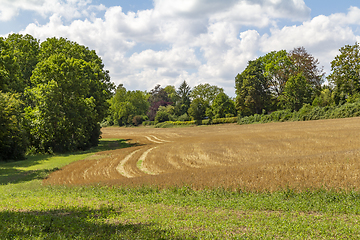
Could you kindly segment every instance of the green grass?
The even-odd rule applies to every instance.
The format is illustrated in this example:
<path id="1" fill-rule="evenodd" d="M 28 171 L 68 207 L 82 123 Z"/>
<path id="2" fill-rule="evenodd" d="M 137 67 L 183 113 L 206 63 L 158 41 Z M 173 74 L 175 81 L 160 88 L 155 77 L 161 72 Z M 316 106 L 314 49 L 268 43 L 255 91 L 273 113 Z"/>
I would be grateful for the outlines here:
<path id="1" fill-rule="evenodd" d="M 0 163 L 0 239 L 272 239 L 276 238 L 295 239 L 358 239 L 360 235 L 360 193 L 354 191 L 344 192 L 333 190 L 315 189 L 299 192 L 288 189 L 271 193 L 264 192 L 258 193 L 244 190 L 230 191 L 223 189 L 213 189 L 198 191 L 193 190 L 189 187 L 175 187 L 161 190 L 147 186 L 136 188 L 93 186 L 74 187 L 56 186 L 43 186 L 41 179 L 55 169 L 77 160 L 86 158 L 98 151 L 127 146 L 124 142 L 104 140 L 100 146 L 87 152 L 68 155 L 30 157 L 25 161 L 9 163 Z"/>

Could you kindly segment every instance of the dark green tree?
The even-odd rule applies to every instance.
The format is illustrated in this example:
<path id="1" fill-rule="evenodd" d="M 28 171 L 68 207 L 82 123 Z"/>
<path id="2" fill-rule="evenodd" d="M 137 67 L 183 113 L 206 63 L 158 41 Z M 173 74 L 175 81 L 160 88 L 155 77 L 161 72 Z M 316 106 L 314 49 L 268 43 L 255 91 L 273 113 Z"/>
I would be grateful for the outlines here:
<path id="1" fill-rule="evenodd" d="M 271 108 L 271 97 L 270 84 L 268 78 L 264 76 L 264 66 L 261 58 L 253 61 L 249 61 L 249 63 L 247 67 L 242 73 L 237 75 L 235 79 L 235 85 L 237 97 L 236 98 L 236 107 L 238 111 L 241 115 L 246 116 L 251 115 L 256 113 L 261 114 L 263 109 L 268 110 Z"/>
<path id="2" fill-rule="evenodd" d="M 334 99 L 336 104 L 341 104 L 345 103 L 347 98 L 360 92 L 360 47 L 358 43 L 354 45 L 347 45 L 344 47 L 340 48 L 340 52 L 331 63 L 331 69 L 332 73 L 328 77 L 329 82 L 331 83 L 334 88 Z"/>
<path id="3" fill-rule="evenodd" d="M 19 81 L 18 92 L 23 92 L 26 87 L 31 87 L 30 79 L 33 71 L 35 69 L 36 65 L 39 61 L 39 57 L 40 47 L 39 41 L 30 35 L 26 34 L 27 35 L 17 34 L 10 34 L 5 40 L 9 47 L 8 49 L 9 53 L 16 59 L 16 64 L 18 68 L 19 74 Z"/>
<path id="4" fill-rule="evenodd" d="M 280 106 L 284 108 L 285 109 L 290 109 L 294 111 L 298 111 L 304 104 L 313 102 L 312 101 L 312 91 L 313 93 L 311 86 L 301 72 L 296 76 L 290 77 L 285 86 L 283 93 L 279 98 L 280 102 Z"/>
<path id="5" fill-rule="evenodd" d="M 23 108 L 21 100 L 19 100 L 19 94 L 9 93 L 4 93 L 0 91 L 0 161 L 17 160 L 24 159 L 26 150 L 28 146 L 28 140 L 26 132 L 24 126 Z"/>
<path id="6" fill-rule="evenodd" d="M 190 99 L 191 87 L 187 84 L 185 80 L 184 80 L 182 84 L 179 87 L 177 93 L 179 100 L 176 104 L 176 111 L 178 116 L 185 114 L 188 110 L 190 106 L 191 101 Z"/>
<path id="7" fill-rule="evenodd" d="M 214 118 L 219 118 L 232 117 L 236 116 L 236 110 L 234 101 L 228 96 L 224 93 L 222 92 L 217 95 L 213 102 L 212 107 Z"/>
<path id="8" fill-rule="evenodd" d="M 206 102 L 202 99 L 200 98 L 196 98 L 191 102 L 189 110 L 188 111 L 189 117 L 190 115 L 192 119 L 195 120 L 198 125 L 201 125 L 202 120 L 205 116 L 205 114 L 207 107 L 208 107 Z"/>
<path id="9" fill-rule="evenodd" d="M 31 82 L 34 87 L 26 90 L 26 94 L 32 104 L 26 109 L 27 117 L 31 123 L 30 129 L 32 144 L 40 151 L 50 151 L 61 152 L 87 148 L 97 145 L 100 135 L 100 123 L 106 115 L 108 107 L 107 99 L 111 96 L 112 85 L 109 81 L 107 72 L 100 68 L 98 64 L 93 62 L 88 62 L 81 59 L 69 58 L 63 54 L 54 54 L 45 60 L 41 61 L 34 70 L 31 78 Z"/>

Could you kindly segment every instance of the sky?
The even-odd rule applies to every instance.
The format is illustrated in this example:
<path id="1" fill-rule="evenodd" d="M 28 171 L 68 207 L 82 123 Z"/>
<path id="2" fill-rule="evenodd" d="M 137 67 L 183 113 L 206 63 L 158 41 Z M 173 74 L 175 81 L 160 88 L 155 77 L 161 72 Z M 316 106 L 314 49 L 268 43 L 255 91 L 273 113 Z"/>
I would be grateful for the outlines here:
<path id="1" fill-rule="evenodd" d="M 270 52 L 284 49 L 288 51 L 302 46 L 319 61 L 328 75 L 332 69 L 330 63 L 339 52 L 340 48 L 346 45 L 352 45 L 360 41 L 360 1 L 356 0 L 205 0 L 107 0 L 0 0 L 0 36 L 5 37 L 12 33 L 29 34 L 42 41 L 50 37 L 63 37 L 95 50 L 103 60 L 106 69 L 110 71 L 111 80 L 117 85 L 122 84 L 129 90 L 150 90 L 158 84 L 162 86 L 174 85 L 177 89 L 184 80 L 192 87 L 203 82 L 222 87 L 229 96 L 235 97 L 235 77 L 245 69 L 249 61 L 253 60 Z"/>

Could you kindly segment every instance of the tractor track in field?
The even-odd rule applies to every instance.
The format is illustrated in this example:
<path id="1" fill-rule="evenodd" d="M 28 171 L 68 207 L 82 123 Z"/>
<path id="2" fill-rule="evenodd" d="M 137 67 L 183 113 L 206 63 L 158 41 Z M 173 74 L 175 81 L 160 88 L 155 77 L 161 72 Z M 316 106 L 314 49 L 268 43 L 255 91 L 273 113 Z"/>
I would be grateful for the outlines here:
<path id="1" fill-rule="evenodd" d="M 196 188 L 221 187 L 254 189 L 255 190 L 275 190 L 281 187 L 293 187 L 302 189 L 327 186 L 327 187 L 360 189 L 360 118 L 323 120 L 304 122 L 293 122 L 250 125 L 238 125 L 234 124 L 166 129 L 159 129 L 143 127 L 137 128 L 119 128 L 111 127 L 102 129 L 102 138 L 124 138 L 135 145 L 131 147 L 97 153 L 86 159 L 74 162 L 52 173 L 44 180 L 44 184 L 65 185 L 76 185 L 97 184 L 134 186 L 149 185 L 156 185 L 160 187 L 187 185 Z"/>

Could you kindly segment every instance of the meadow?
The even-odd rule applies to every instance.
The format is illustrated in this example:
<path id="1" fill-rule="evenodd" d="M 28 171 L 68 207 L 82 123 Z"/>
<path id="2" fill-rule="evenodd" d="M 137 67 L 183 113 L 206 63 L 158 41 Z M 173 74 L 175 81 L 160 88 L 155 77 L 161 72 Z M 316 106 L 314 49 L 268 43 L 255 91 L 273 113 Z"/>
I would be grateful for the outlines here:
<path id="1" fill-rule="evenodd" d="M 359 174 L 360 118 L 313 121 L 246 125 L 225 125 L 162 129 L 146 127 L 134 128 L 104 128 L 100 146 L 87 151 L 73 154 L 29 156 L 27 160 L 0 164 L 0 239 L 272 239 L 276 238 L 295 239 L 358 239 L 360 235 L 360 207 Z"/>

